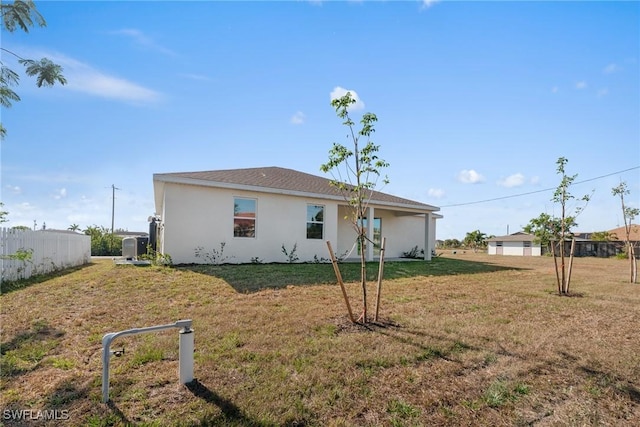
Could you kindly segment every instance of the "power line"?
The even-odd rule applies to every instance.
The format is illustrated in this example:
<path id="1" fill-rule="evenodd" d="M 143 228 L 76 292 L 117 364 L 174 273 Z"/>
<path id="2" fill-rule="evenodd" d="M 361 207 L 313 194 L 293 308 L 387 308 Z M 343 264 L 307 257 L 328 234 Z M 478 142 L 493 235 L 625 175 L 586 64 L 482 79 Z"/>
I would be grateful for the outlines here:
<path id="1" fill-rule="evenodd" d="M 539 193 L 556 190 L 556 187 L 528 192 L 506 196 L 470 202 L 460 203 L 440 206 L 440 208 L 454 207 L 461 206 L 470 205 L 489 202 L 524 196 Z M 576 182 L 571 185 L 575 185 L 597 180 L 636 169 L 640 169 L 640 165 L 623 170 L 614 172 L 596 177 Z"/>

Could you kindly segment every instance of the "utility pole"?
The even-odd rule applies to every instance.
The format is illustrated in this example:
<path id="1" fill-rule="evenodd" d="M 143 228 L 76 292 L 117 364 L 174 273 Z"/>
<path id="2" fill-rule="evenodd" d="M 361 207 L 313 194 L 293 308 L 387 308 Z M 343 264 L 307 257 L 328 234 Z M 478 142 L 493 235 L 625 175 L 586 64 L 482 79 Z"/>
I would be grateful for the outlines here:
<path id="1" fill-rule="evenodd" d="M 111 187 L 112 189 L 112 213 L 111 230 L 111 234 L 115 233 L 114 232 L 114 225 L 115 207 L 115 191 L 118 190 L 122 190 L 119 188 L 115 187 L 115 185 L 113 183 Z"/>

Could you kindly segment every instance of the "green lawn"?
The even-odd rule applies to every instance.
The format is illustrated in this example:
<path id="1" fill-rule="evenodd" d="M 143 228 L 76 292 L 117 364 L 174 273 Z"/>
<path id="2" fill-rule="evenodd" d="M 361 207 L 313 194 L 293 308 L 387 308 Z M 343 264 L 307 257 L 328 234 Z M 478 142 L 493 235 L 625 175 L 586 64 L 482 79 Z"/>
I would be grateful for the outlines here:
<path id="1" fill-rule="evenodd" d="M 446 254 L 431 261 L 389 262 L 385 267 L 380 322 L 366 326 L 351 324 L 330 264 L 278 264 L 160 267 L 117 266 L 103 259 L 83 268 L 3 289 L 0 381 L 2 407 L 11 410 L 69 411 L 64 425 L 81 426 L 142 425 L 312 426 L 549 425 L 633 425 L 640 417 L 640 332 L 637 328 L 640 286 L 626 283 L 628 264 L 622 259 L 576 259 L 573 286 L 575 298 L 557 297 L 552 258 L 491 257 L 484 254 Z M 183 318 L 193 319 L 196 346 L 194 382 L 187 387 L 178 384 L 178 333 L 171 331 L 118 338 L 113 347 L 126 349 L 124 356 L 111 359 L 111 404 L 101 404 L 101 338 L 107 332 L 174 322 Z M 339 264 L 355 311 L 360 311 L 359 264 Z M 368 264 L 370 304 L 372 308 L 377 264 Z M 26 425 L 5 417 L 5 426 Z"/>

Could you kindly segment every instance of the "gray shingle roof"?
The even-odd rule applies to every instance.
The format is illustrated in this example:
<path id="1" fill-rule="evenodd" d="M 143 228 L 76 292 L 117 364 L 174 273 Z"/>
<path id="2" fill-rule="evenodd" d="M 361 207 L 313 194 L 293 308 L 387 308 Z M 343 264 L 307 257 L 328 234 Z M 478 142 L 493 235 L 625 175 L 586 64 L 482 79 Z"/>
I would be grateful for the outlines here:
<path id="1" fill-rule="evenodd" d="M 493 237 L 486 240 L 492 242 L 496 241 L 517 242 L 527 241 L 532 242 L 535 240 L 535 235 L 529 234 L 522 232 L 518 232 L 513 234 L 502 236 Z"/>
<path id="2" fill-rule="evenodd" d="M 289 169 L 277 167 L 262 167 L 258 168 L 233 169 L 209 171 L 154 174 L 154 180 L 173 182 L 190 182 L 196 184 L 205 182 L 209 185 L 216 186 L 216 182 L 227 187 L 240 186 L 263 188 L 270 191 L 279 190 L 290 192 L 308 193 L 331 198 L 342 197 L 337 189 L 330 185 L 330 180 L 322 177 Z M 370 200 L 383 204 L 399 205 L 426 210 L 437 211 L 439 208 L 426 204 L 380 192 L 374 191 Z"/>

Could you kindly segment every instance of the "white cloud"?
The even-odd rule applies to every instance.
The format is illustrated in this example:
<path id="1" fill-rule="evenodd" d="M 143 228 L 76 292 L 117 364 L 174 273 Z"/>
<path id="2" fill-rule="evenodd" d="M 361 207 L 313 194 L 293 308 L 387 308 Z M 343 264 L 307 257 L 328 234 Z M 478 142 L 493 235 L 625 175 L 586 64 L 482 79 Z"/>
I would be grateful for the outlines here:
<path id="1" fill-rule="evenodd" d="M 439 0 L 421 0 L 421 9 L 426 9 L 431 7 L 435 4 L 439 2 Z"/>
<path id="2" fill-rule="evenodd" d="M 20 194 L 22 193 L 22 189 L 18 186 L 13 186 L 8 184 L 4 186 L 12 193 L 15 194 Z"/>
<path id="3" fill-rule="evenodd" d="M 27 48 L 21 52 L 28 57 L 45 57 L 62 66 L 64 75 L 68 82 L 65 86 L 60 85 L 56 86 L 62 90 L 69 90 L 110 99 L 123 101 L 134 104 L 148 104 L 160 102 L 163 97 L 161 93 L 125 79 L 113 76 L 98 70 L 87 64 L 57 52 Z"/>
<path id="4" fill-rule="evenodd" d="M 101 97 L 135 103 L 154 103 L 159 101 L 162 97 L 160 93 L 144 87 L 124 79 L 108 75 L 88 65 L 74 59 L 63 56 L 53 55 L 48 56 L 56 62 L 63 66 L 65 75 L 68 81 L 66 88 L 80 92 Z"/>
<path id="5" fill-rule="evenodd" d="M 621 70 L 621 67 L 614 63 L 611 63 L 604 68 L 603 71 L 604 74 L 611 74 Z"/>
<path id="6" fill-rule="evenodd" d="M 427 191 L 428 196 L 438 199 L 442 198 L 445 194 L 445 191 L 441 189 L 431 188 L 429 188 L 428 193 Z"/>
<path id="7" fill-rule="evenodd" d="M 608 88 L 605 87 L 598 90 L 597 95 L 599 97 L 603 97 L 609 94 L 609 92 Z"/>
<path id="8" fill-rule="evenodd" d="M 354 100 L 356 101 L 349 109 L 349 111 L 357 110 L 361 110 L 365 108 L 365 104 L 361 100 L 357 93 L 353 90 L 345 89 L 337 85 L 330 94 L 330 100 L 332 101 L 336 99 L 340 98 L 344 96 L 349 92 Z"/>
<path id="9" fill-rule="evenodd" d="M 127 101 L 136 103 L 140 102 L 145 103 L 152 103 L 157 102 L 160 98 L 160 94 L 152 90 L 120 78 L 110 76 L 89 68 L 82 71 L 69 78 L 68 88 L 74 90 L 85 93 L 106 98 Z"/>
<path id="10" fill-rule="evenodd" d="M 463 170 L 458 174 L 457 178 L 459 182 L 466 184 L 474 184 L 479 183 L 484 181 L 484 177 L 473 169 L 469 170 Z"/>
<path id="11" fill-rule="evenodd" d="M 133 40 L 134 43 L 145 48 L 159 52 L 166 55 L 172 56 L 176 56 L 176 53 L 169 49 L 162 46 L 157 43 L 150 37 L 144 34 L 141 30 L 135 29 L 122 29 L 110 32 L 110 34 L 116 35 L 120 35 L 128 37 Z"/>
<path id="12" fill-rule="evenodd" d="M 531 184 L 535 185 L 539 183 L 540 181 L 540 177 L 538 176 L 532 176 L 530 180 Z"/>
<path id="13" fill-rule="evenodd" d="M 585 89 L 587 86 L 587 82 L 585 81 L 580 81 L 576 83 L 575 88 L 579 90 Z"/>
<path id="14" fill-rule="evenodd" d="M 9 218 L 11 226 L 23 225 L 31 227 L 33 223 L 32 222 L 34 217 L 38 217 L 37 210 L 35 206 L 28 202 L 23 202 L 18 204 L 9 206 L 5 206 L 6 210 L 9 211 Z"/>
<path id="15" fill-rule="evenodd" d="M 510 188 L 520 186 L 524 183 L 525 179 L 524 175 L 520 173 L 516 173 L 509 176 L 505 178 L 503 178 L 498 181 L 498 185 L 503 187 Z"/>
<path id="16" fill-rule="evenodd" d="M 558 86 L 554 86 L 553 88 L 552 86 L 551 92 L 553 93 L 557 93 L 559 92 L 559 88 Z"/>
<path id="17" fill-rule="evenodd" d="M 51 196 L 56 200 L 59 200 L 67 197 L 67 192 L 66 188 L 62 188 L 58 190 Z"/>
<path id="18" fill-rule="evenodd" d="M 180 74 L 180 76 L 181 76 L 188 79 L 199 81 L 211 81 L 211 78 L 208 77 L 204 75 L 196 74 L 186 73 L 184 74 Z"/>
<path id="19" fill-rule="evenodd" d="M 292 124 L 299 125 L 304 123 L 306 117 L 304 113 L 300 111 L 298 111 L 291 117 L 290 121 Z"/>

